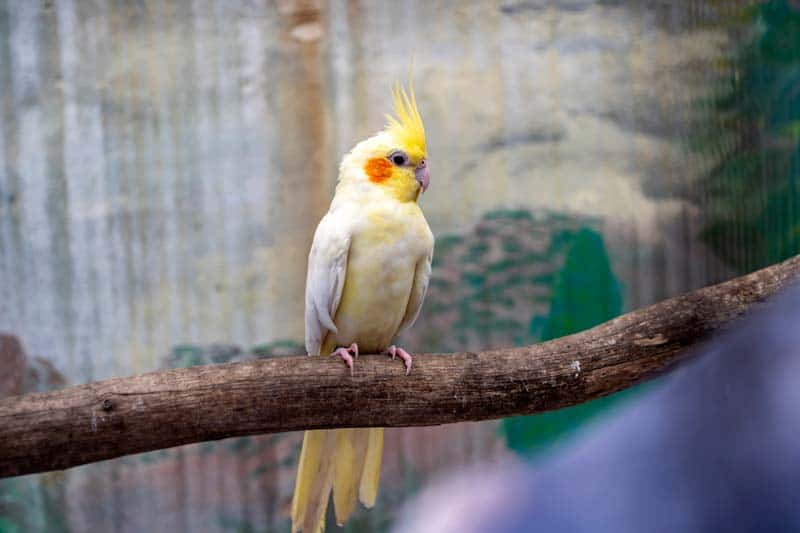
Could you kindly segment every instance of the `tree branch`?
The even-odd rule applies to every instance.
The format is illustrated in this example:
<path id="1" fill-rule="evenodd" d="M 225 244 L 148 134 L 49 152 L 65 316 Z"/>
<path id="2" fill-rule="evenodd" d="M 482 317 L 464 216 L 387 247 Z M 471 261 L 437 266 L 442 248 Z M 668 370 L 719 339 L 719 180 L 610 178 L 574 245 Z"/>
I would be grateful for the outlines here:
<path id="1" fill-rule="evenodd" d="M 47 393 L 37 393 L 0 400 L 0 477 L 54 470 L 125 455 L 227 437 L 317 428 L 431 425 L 529 414 L 573 405 L 624 389 L 668 368 L 684 358 L 699 341 L 800 276 L 800 255 L 769 268 L 637 310 L 581 333 L 531 346 L 482 352 L 417 356 L 411 374 L 405 377 L 402 365 L 384 356 L 361 356 L 352 377 L 338 358 L 300 356 L 170 370 L 96 382 Z"/>

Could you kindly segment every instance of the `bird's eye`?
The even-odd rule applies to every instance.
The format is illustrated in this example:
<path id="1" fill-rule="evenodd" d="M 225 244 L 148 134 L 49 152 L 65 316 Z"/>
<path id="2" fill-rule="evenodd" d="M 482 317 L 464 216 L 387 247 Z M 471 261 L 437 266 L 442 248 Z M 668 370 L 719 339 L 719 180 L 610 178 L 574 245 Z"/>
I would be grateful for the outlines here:
<path id="1" fill-rule="evenodd" d="M 388 158 L 393 163 L 398 166 L 403 166 L 408 165 L 409 159 L 408 155 L 401 151 L 395 151 L 390 154 Z"/>

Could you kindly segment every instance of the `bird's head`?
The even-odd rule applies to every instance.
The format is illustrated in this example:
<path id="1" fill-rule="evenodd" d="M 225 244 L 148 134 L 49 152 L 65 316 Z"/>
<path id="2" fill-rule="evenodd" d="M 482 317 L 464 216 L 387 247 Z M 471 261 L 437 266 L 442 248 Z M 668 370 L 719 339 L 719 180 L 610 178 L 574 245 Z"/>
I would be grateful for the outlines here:
<path id="1" fill-rule="evenodd" d="M 417 107 L 413 86 L 409 85 L 408 93 L 402 86 L 393 90 L 394 115 L 387 115 L 387 126 L 373 137 L 359 143 L 343 159 L 340 174 L 340 183 L 355 186 L 363 190 L 386 193 L 401 201 L 414 201 L 429 187 L 430 177 L 427 159 L 425 132 L 423 123 Z"/>

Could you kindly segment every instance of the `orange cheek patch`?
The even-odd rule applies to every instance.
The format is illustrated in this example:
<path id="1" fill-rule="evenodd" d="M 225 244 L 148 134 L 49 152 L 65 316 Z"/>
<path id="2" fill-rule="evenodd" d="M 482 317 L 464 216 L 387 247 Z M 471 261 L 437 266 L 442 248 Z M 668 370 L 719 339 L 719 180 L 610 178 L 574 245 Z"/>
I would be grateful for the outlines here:
<path id="1" fill-rule="evenodd" d="M 374 158 L 367 161 L 364 167 L 365 172 L 370 180 L 371 181 L 377 183 L 382 182 L 391 177 L 392 173 L 392 163 L 384 158 Z"/>

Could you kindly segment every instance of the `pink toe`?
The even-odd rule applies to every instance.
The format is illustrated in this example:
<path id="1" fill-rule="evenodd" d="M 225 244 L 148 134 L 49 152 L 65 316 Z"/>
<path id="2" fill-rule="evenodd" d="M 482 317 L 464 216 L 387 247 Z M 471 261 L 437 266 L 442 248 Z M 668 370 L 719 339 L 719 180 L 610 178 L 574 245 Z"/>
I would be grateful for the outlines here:
<path id="1" fill-rule="evenodd" d="M 354 362 L 353 358 L 349 352 L 347 348 L 338 348 L 330 355 L 334 356 L 338 356 L 342 358 L 350 369 L 351 375 L 353 374 L 353 366 Z"/>
<path id="2" fill-rule="evenodd" d="M 403 361 L 405 365 L 406 371 L 406 375 L 409 375 L 412 365 L 412 356 L 406 351 L 402 349 L 398 349 L 398 354 Z"/>
<path id="3" fill-rule="evenodd" d="M 406 369 L 406 374 L 407 376 L 410 372 L 412 364 L 412 356 L 405 350 L 394 345 L 391 345 L 386 351 L 387 354 L 391 355 L 393 360 L 397 356 L 403 361 Z"/>

